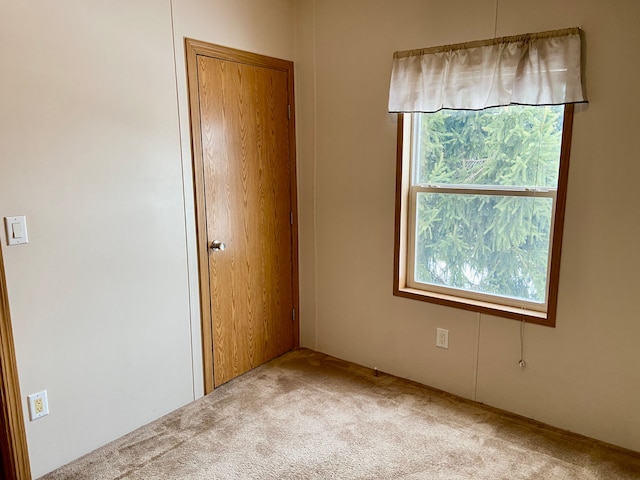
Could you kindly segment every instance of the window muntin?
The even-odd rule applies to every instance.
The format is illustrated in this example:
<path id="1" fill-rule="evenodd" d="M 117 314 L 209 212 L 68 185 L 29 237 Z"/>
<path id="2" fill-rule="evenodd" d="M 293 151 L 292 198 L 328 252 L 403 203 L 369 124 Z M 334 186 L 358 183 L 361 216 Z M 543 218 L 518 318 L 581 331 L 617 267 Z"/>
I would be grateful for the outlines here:
<path id="1" fill-rule="evenodd" d="M 441 111 L 436 113 L 406 115 L 412 124 L 411 131 L 409 203 L 406 242 L 406 285 L 411 288 L 453 297 L 536 311 L 544 313 L 548 307 L 552 250 L 563 128 L 564 106 L 508 106 L 476 111 Z"/>

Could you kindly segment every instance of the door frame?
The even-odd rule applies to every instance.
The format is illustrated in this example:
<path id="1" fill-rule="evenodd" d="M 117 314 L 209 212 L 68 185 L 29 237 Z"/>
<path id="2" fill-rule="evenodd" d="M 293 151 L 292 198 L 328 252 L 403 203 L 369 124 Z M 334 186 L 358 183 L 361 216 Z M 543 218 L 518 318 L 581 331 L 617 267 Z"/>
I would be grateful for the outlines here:
<path id="1" fill-rule="evenodd" d="M 198 82 L 197 57 L 200 55 L 233 62 L 285 71 L 288 77 L 288 96 L 290 108 L 289 135 L 290 169 L 290 197 L 292 216 L 292 285 L 294 316 L 293 323 L 293 349 L 299 348 L 299 286 L 297 201 L 296 164 L 295 121 L 294 73 L 293 62 L 191 39 L 185 37 L 185 48 L 190 117 L 193 182 L 195 201 L 196 233 L 198 262 L 204 381 L 204 391 L 206 395 L 214 390 L 213 340 L 209 270 L 208 265 L 208 251 L 206 225 L 205 191 L 200 109 L 198 91 Z"/>
<path id="2" fill-rule="evenodd" d="M 12 329 L 2 248 L 0 248 L 0 389 L 0 407 L 1 413 L 0 422 L 2 426 L 0 433 L 0 445 L 2 464 L 0 471 L 7 480 L 31 480 L 31 475 L 26 436 L 19 384 Z"/>

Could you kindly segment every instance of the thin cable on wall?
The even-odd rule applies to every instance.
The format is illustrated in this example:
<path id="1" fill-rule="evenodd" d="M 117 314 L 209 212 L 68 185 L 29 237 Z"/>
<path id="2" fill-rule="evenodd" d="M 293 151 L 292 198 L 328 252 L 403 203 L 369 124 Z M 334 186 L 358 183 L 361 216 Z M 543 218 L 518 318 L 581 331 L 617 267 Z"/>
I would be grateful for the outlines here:
<path id="1" fill-rule="evenodd" d="M 532 238 L 534 226 L 533 225 L 535 213 L 535 205 L 538 198 L 538 193 L 542 183 L 544 183 L 540 177 L 541 149 L 542 130 L 546 122 L 547 116 L 545 112 L 544 121 L 540 123 L 538 134 L 538 139 L 536 155 L 534 183 L 535 183 L 535 187 L 532 196 L 531 208 L 529 222 L 529 237 Z M 520 358 L 517 364 L 522 368 L 526 368 L 526 362 L 524 359 L 524 337 L 526 320 L 525 313 L 525 305 L 523 301 L 521 308 L 520 341 Z M 527 268 L 530 273 L 532 270 L 532 249 L 530 246 L 527 257 Z"/>
<path id="2" fill-rule="evenodd" d="M 526 367 L 526 362 L 524 359 L 524 333 L 525 323 L 524 307 L 522 307 L 522 318 L 520 326 L 520 359 L 518 364 L 522 369 Z M 496 0 L 495 16 L 494 21 L 494 38 L 497 38 L 498 10 L 499 8 L 499 0 Z M 531 255 L 529 251 L 529 258 L 528 262 L 530 262 Z"/>
<path id="3" fill-rule="evenodd" d="M 520 328 L 520 359 L 518 363 L 518 364 L 521 368 L 525 368 L 526 366 L 526 362 L 524 359 L 524 333 L 526 321 L 525 320 L 524 313 L 521 321 Z"/>

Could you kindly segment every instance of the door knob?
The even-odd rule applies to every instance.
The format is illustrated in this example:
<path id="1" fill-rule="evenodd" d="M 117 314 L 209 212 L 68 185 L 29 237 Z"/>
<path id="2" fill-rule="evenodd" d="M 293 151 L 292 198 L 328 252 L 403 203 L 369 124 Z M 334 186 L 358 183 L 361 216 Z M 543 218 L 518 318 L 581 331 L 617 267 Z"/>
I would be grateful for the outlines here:
<path id="1" fill-rule="evenodd" d="M 213 240 L 210 245 L 210 249 L 213 251 L 224 251 L 226 247 L 225 243 L 222 242 L 218 240 Z"/>

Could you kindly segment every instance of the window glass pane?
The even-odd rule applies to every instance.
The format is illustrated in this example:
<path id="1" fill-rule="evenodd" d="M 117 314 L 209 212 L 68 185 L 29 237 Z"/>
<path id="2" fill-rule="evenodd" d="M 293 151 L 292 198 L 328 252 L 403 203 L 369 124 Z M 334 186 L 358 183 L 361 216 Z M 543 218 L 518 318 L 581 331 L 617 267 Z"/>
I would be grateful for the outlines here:
<path id="1" fill-rule="evenodd" d="M 432 193 L 417 192 L 414 281 L 418 282 L 525 300 L 538 303 L 545 303 L 548 258 L 553 202 L 553 198 L 491 195 Z"/>
<path id="2" fill-rule="evenodd" d="M 436 113 L 416 114 L 416 138 L 414 164 L 415 172 L 414 183 L 423 184 L 488 185 L 557 188 L 564 106 L 509 106 L 492 108 L 479 111 L 461 111 L 443 110 Z"/>

